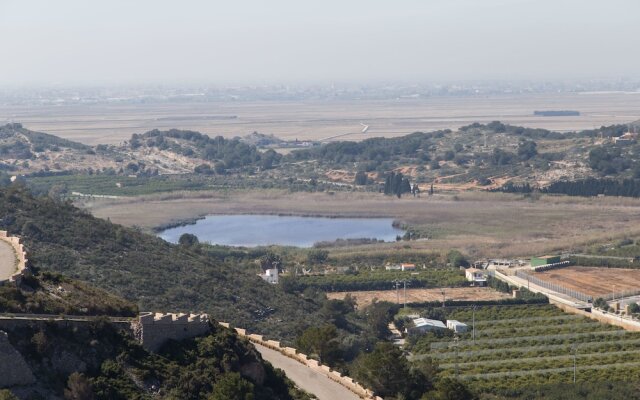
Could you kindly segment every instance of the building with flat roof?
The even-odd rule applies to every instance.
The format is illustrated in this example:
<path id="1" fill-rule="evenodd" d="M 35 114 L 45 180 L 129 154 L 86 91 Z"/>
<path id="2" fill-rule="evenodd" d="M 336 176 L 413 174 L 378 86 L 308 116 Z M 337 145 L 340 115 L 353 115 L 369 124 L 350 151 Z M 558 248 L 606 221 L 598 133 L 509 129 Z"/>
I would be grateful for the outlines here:
<path id="1" fill-rule="evenodd" d="M 558 263 L 562 261 L 559 255 L 545 255 L 547 256 L 533 257 L 532 256 L 531 262 L 531 266 L 534 267 L 545 265 Z"/>
<path id="2" fill-rule="evenodd" d="M 463 333 L 467 331 L 469 327 L 465 324 L 459 321 L 455 320 L 447 320 L 446 323 L 447 328 L 455 332 L 456 333 Z"/>
<path id="3" fill-rule="evenodd" d="M 475 286 L 486 286 L 487 282 L 487 277 L 485 274 L 484 270 L 473 268 L 469 268 L 465 270 L 465 276 L 467 281 L 471 282 Z"/>
<path id="4" fill-rule="evenodd" d="M 404 271 L 415 271 L 416 269 L 416 265 L 411 263 L 402 263 L 401 266 L 401 270 Z"/>
<path id="5" fill-rule="evenodd" d="M 412 320 L 413 324 L 413 327 L 407 328 L 406 333 L 415 335 L 437 330 L 446 330 L 447 326 L 442 322 L 438 320 L 429 319 L 425 318 L 416 318 Z"/>

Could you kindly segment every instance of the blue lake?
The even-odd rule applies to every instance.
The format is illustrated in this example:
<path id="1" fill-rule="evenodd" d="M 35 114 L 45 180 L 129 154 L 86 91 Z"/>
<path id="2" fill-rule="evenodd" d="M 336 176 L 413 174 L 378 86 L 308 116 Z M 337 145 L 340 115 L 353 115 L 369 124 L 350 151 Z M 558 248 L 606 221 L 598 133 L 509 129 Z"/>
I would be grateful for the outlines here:
<path id="1" fill-rule="evenodd" d="M 275 245 L 310 247 L 317 242 L 344 239 L 373 238 L 386 241 L 395 241 L 397 235 L 402 235 L 403 231 L 392 226 L 393 218 L 332 218 L 262 215 L 212 215 L 198 221 L 194 224 L 168 229 L 158 234 L 162 238 L 170 242 L 176 243 L 182 234 L 187 233 L 196 235 L 200 241 L 223 245 L 252 247 L 256 246 Z"/>

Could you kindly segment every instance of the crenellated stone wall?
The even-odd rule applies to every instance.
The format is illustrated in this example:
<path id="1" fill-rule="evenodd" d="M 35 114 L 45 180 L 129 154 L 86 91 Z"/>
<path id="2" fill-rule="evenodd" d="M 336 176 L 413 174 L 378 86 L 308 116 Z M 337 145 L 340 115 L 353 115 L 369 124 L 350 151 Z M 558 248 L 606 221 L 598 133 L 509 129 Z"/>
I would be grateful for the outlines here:
<path id="1" fill-rule="evenodd" d="M 160 313 L 145 312 L 140 314 L 137 321 L 132 324 L 134 336 L 139 340 L 143 347 L 149 351 L 157 351 L 168 339 L 179 340 L 204 335 L 211 331 L 210 320 L 208 314 L 190 314 Z"/>
<path id="2" fill-rule="evenodd" d="M 265 339 L 262 335 L 250 334 L 244 329 L 238 328 L 234 328 L 235 332 L 240 336 L 246 338 L 250 341 L 279 352 L 284 355 L 299 362 L 309 368 L 326 376 L 330 379 L 338 383 L 357 395 L 366 400 L 383 400 L 382 398 L 374 395 L 372 391 L 366 388 L 351 378 L 342 374 L 338 371 L 333 370 L 329 367 L 321 364 L 316 360 L 312 359 L 306 355 L 298 352 L 295 348 L 288 347 L 284 347 L 277 341 Z M 227 328 L 231 328 L 230 324 L 225 322 L 219 322 L 220 325 Z"/>
<path id="3" fill-rule="evenodd" d="M 17 271 L 9 279 L 9 281 L 18 282 L 28 271 L 28 260 L 26 251 L 19 237 L 11 236 L 5 231 L 0 230 L 0 239 L 10 244 L 14 250 L 17 260 Z"/>

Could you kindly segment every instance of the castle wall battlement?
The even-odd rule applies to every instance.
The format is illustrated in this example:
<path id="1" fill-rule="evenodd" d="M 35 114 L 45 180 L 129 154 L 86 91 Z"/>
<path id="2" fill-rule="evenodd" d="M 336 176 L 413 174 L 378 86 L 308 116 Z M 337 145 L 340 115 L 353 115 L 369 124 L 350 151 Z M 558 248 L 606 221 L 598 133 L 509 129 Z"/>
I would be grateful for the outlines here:
<path id="1" fill-rule="evenodd" d="M 140 314 L 137 321 L 132 324 L 133 332 L 136 337 L 142 344 L 144 348 L 150 351 L 157 351 L 168 339 L 179 340 L 205 335 L 211 331 L 210 320 L 207 314 L 160 313 L 159 313 L 145 312 Z"/>

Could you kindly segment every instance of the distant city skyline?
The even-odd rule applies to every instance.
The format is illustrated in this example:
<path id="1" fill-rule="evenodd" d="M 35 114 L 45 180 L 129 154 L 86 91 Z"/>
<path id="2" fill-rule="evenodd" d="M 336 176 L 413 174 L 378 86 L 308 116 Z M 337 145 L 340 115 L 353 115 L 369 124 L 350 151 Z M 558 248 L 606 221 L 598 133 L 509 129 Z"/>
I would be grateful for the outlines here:
<path id="1" fill-rule="evenodd" d="M 152 84 L 183 85 L 191 84 L 240 85 L 380 84 L 385 82 L 504 81 L 553 81 L 591 79 L 640 78 L 640 57 L 635 50 L 640 29 L 635 19 L 640 13 L 640 3 L 636 0 L 447 0 L 390 2 L 379 0 L 304 2 L 289 0 L 224 2 L 195 0 L 181 3 L 165 0 L 111 1 L 91 2 L 75 0 L 2 0 L 0 4 L 0 47 L 4 55 L 0 67 L 0 85 L 113 85 Z"/>

